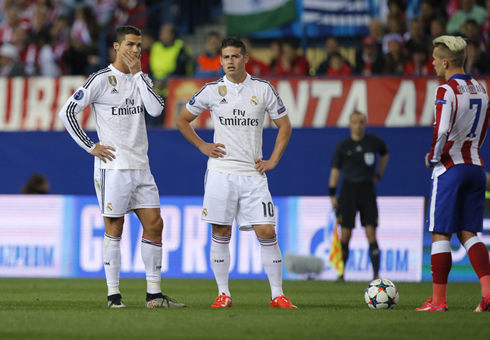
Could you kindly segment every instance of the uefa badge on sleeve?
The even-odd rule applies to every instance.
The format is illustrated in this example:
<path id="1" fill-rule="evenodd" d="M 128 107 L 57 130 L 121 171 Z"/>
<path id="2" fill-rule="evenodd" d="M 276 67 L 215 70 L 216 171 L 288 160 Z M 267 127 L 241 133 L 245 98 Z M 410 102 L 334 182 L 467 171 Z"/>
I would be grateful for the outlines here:
<path id="1" fill-rule="evenodd" d="M 81 89 L 77 91 L 73 96 L 74 99 L 78 101 L 79 100 L 80 100 L 84 97 L 84 93 Z"/>

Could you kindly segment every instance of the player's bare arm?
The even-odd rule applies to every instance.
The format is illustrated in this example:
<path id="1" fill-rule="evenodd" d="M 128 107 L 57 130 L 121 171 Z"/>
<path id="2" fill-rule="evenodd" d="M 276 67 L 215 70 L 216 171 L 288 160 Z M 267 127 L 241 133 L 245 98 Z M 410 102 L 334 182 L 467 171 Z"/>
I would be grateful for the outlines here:
<path id="1" fill-rule="evenodd" d="M 333 188 L 336 190 L 340 177 L 340 169 L 336 168 L 332 168 L 330 173 L 329 184 L 329 188 Z M 332 204 L 333 208 L 336 209 L 338 208 L 338 201 L 335 195 L 336 194 L 329 194 Z"/>
<path id="2" fill-rule="evenodd" d="M 215 158 L 223 158 L 226 153 L 223 149 L 225 149 L 225 145 L 218 143 L 207 143 L 202 140 L 197 134 L 191 124 L 191 122 L 195 120 L 197 116 L 194 115 L 188 111 L 186 107 L 184 107 L 178 116 L 176 121 L 176 125 L 179 130 L 185 138 L 195 146 L 204 154 L 207 156 Z"/>
<path id="3" fill-rule="evenodd" d="M 382 177 L 383 174 L 387 165 L 389 157 L 389 155 L 388 153 L 380 157 L 377 174 L 375 176 L 372 183 L 377 184 Z"/>
<path id="4" fill-rule="evenodd" d="M 114 160 L 116 158 L 114 154 L 110 151 L 116 151 L 113 147 L 109 146 L 100 145 L 99 141 L 95 147 L 90 153 L 92 155 L 99 158 L 105 163 L 107 163 L 106 158 L 109 162 L 110 161 Z"/>
<path id="5" fill-rule="evenodd" d="M 278 163 L 282 156 L 285 150 L 290 138 L 292 130 L 291 124 L 288 115 L 274 120 L 275 125 L 279 128 L 274 149 L 272 154 L 269 160 L 261 160 L 257 158 L 255 161 L 256 164 L 255 167 L 260 173 L 262 175 L 267 171 L 274 169 Z"/>

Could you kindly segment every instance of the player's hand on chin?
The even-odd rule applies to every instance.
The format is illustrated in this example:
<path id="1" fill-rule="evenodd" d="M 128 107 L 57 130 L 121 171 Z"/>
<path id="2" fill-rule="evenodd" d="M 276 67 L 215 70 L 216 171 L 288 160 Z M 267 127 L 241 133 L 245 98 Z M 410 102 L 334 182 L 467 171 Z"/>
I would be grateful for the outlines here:
<path id="1" fill-rule="evenodd" d="M 140 59 L 133 54 L 129 52 L 123 52 L 122 55 L 123 60 L 128 67 L 130 71 L 133 75 L 141 71 L 141 64 Z"/>
<path id="2" fill-rule="evenodd" d="M 256 159 L 255 162 L 255 169 L 257 169 L 260 173 L 262 175 L 267 171 L 274 169 L 277 164 L 277 163 L 271 160 L 264 160 Z"/>
<path id="3" fill-rule="evenodd" d="M 110 151 L 116 151 L 113 147 L 109 146 L 100 145 L 99 141 L 97 144 L 96 142 L 96 146 L 90 153 L 90 154 L 99 158 L 105 163 L 107 163 L 106 159 L 110 161 L 114 160 L 116 158 L 114 154 Z"/>
<path id="4" fill-rule="evenodd" d="M 217 158 L 223 158 L 225 154 L 227 153 L 223 150 L 226 146 L 220 143 L 204 143 L 203 145 L 199 147 L 199 150 L 204 154 L 210 157 Z"/>

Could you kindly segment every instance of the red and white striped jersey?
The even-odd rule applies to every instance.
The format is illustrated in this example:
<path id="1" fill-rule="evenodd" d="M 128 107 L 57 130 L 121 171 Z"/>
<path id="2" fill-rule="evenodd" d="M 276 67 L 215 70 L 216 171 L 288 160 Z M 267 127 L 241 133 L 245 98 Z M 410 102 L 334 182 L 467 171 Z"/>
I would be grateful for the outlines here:
<path id="1" fill-rule="evenodd" d="M 432 148 L 429 155 L 430 162 L 434 165 L 433 178 L 439 176 L 455 164 L 472 164 L 484 166 L 480 153 L 480 148 L 485 138 L 490 117 L 489 104 L 489 99 L 486 89 L 469 74 L 455 74 L 445 83 L 437 88 L 434 115 L 435 117 Z"/>

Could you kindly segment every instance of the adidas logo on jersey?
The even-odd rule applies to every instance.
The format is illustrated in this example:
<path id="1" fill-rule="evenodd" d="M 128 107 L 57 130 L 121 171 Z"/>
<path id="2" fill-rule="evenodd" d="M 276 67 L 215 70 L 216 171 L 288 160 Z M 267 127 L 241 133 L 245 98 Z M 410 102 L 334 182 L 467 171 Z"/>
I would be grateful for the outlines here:
<path id="1" fill-rule="evenodd" d="M 223 98 L 220 102 L 220 104 L 227 104 L 227 102 L 225 98 Z"/>
<path id="2" fill-rule="evenodd" d="M 115 87 L 111 92 L 111 94 L 118 94 L 119 93 L 116 89 Z"/>

